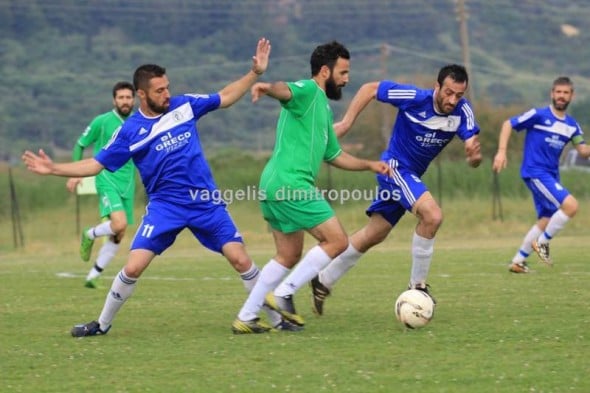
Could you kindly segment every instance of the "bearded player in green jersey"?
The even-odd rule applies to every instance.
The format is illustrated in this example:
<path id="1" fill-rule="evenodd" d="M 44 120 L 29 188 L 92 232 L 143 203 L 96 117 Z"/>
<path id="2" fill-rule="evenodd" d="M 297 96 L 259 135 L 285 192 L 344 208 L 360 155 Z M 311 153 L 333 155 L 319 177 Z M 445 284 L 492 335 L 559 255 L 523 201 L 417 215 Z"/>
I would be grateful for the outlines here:
<path id="1" fill-rule="evenodd" d="M 125 165 L 115 172 L 101 171 L 96 177 L 95 182 L 99 200 L 99 210 L 102 222 L 95 226 L 85 229 L 81 236 L 80 255 L 83 261 L 89 261 L 95 239 L 104 236 L 108 237 L 99 251 L 95 263 L 86 277 L 85 287 L 96 288 L 98 284 L 98 278 L 113 258 L 118 250 L 128 224 L 133 224 L 133 218 L 135 187 L 135 166 L 130 159 Z M 94 154 L 98 153 L 107 144 L 132 112 L 134 107 L 135 91 L 131 83 L 122 81 L 115 84 L 113 88 L 113 109 L 94 118 L 78 140 L 73 150 L 73 160 L 78 161 L 82 159 L 84 149 L 94 144 Z M 67 183 L 67 188 L 73 193 L 82 178 L 70 178 Z"/>

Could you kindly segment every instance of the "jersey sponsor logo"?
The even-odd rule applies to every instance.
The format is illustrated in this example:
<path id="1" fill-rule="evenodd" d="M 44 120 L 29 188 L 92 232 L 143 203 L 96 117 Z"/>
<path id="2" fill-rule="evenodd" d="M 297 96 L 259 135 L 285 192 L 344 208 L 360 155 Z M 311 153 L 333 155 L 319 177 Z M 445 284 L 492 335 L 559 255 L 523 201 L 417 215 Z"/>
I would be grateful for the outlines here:
<path id="1" fill-rule="evenodd" d="M 423 135 L 416 135 L 415 140 L 423 147 L 442 147 L 446 145 L 452 138 L 438 138 L 436 132 L 428 132 L 422 136 Z"/>
<path id="2" fill-rule="evenodd" d="M 552 148 L 559 149 L 563 149 L 565 145 L 565 142 L 560 139 L 559 140 L 559 135 L 552 135 L 551 137 L 547 137 L 543 140 Z"/>
<path id="3" fill-rule="evenodd" d="M 130 151 L 135 151 L 156 138 L 171 131 L 182 124 L 194 119 L 194 115 L 191 107 L 189 103 L 185 103 L 166 114 L 160 117 L 158 121 L 154 124 L 146 137 L 140 141 L 131 145 L 130 147 Z"/>
<path id="4" fill-rule="evenodd" d="M 168 132 L 160 137 L 160 142 L 155 147 L 156 151 L 161 151 L 170 152 L 176 150 L 189 143 L 189 140 L 192 134 L 188 131 L 187 131 L 178 135 L 174 136 L 169 132 Z"/>

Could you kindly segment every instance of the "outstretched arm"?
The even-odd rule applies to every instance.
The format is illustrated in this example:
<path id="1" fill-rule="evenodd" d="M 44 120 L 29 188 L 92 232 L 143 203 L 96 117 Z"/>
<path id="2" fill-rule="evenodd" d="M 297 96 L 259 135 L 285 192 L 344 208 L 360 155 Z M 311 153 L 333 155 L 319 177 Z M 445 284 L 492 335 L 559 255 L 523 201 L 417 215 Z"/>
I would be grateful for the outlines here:
<path id="1" fill-rule="evenodd" d="M 39 150 L 38 155 L 30 151 L 25 151 L 21 157 L 29 171 L 42 175 L 52 175 L 66 177 L 84 177 L 98 174 L 104 167 L 97 161 L 93 158 L 84 159 L 84 160 L 66 163 L 54 163 L 51 159 L 43 150 Z"/>
<path id="2" fill-rule="evenodd" d="M 493 165 L 493 170 L 498 173 L 502 170 L 507 167 L 507 158 L 506 153 L 509 140 L 511 135 L 512 129 L 511 125 L 510 120 L 505 120 L 501 128 L 498 145 L 498 150 L 494 158 Z"/>
<path id="3" fill-rule="evenodd" d="M 230 106 L 239 100 L 248 90 L 252 86 L 259 76 L 263 74 L 266 70 L 268 65 L 268 61 L 271 49 L 270 41 L 262 37 L 258 42 L 256 51 L 256 55 L 252 57 L 252 62 L 253 62 L 251 70 L 241 78 L 229 84 L 219 91 L 220 99 L 220 107 L 225 108 Z"/>
<path id="4" fill-rule="evenodd" d="M 353 171 L 360 171 L 369 170 L 373 172 L 378 173 L 385 175 L 391 176 L 392 172 L 391 167 L 386 163 L 382 161 L 376 161 L 361 159 L 351 155 L 343 151 L 340 155 L 333 160 L 328 163 L 332 165 L 342 169 Z"/>
<path id="5" fill-rule="evenodd" d="M 334 129 L 336 134 L 339 138 L 345 135 L 349 130 L 358 116 L 364 109 L 368 105 L 371 100 L 375 99 L 380 82 L 377 81 L 371 82 L 362 85 L 351 101 L 345 114 L 341 121 L 334 124 Z"/>
<path id="6" fill-rule="evenodd" d="M 260 82 L 254 84 L 251 89 L 252 103 L 258 101 L 262 96 L 267 95 L 271 97 L 280 101 L 289 101 L 292 96 L 292 92 L 288 86 L 285 82 L 279 81 L 281 82 L 269 83 Z"/>

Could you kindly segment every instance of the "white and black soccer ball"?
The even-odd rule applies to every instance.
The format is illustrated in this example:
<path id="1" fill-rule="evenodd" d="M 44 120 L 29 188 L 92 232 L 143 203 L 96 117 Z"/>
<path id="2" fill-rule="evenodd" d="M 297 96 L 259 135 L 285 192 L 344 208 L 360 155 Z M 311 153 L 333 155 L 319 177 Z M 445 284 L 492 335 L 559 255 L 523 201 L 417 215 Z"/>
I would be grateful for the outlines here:
<path id="1" fill-rule="evenodd" d="M 415 289 L 409 289 L 400 294 L 396 301 L 394 310 L 397 320 L 404 324 L 407 328 L 414 329 L 422 327 L 429 323 L 433 319 L 435 305 L 432 297 L 423 291 Z"/>

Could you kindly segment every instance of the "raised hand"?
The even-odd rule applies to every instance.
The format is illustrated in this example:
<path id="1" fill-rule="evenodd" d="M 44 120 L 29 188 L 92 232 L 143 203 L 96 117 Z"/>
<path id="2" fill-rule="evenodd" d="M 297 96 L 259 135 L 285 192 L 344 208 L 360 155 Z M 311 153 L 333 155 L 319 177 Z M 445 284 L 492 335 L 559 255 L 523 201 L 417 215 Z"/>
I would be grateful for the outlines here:
<path id="1" fill-rule="evenodd" d="M 253 72 L 259 75 L 263 74 L 266 70 L 268 66 L 268 62 L 271 49 L 271 45 L 269 40 L 265 38 L 261 38 L 258 42 L 256 50 L 256 54 L 252 58 L 253 63 L 252 68 Z"/>

